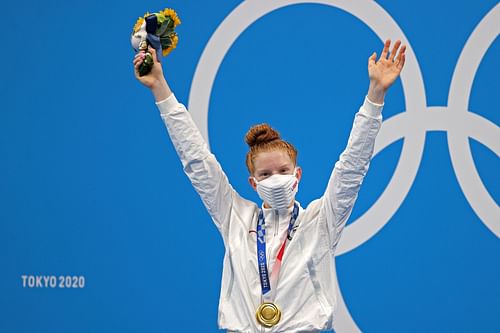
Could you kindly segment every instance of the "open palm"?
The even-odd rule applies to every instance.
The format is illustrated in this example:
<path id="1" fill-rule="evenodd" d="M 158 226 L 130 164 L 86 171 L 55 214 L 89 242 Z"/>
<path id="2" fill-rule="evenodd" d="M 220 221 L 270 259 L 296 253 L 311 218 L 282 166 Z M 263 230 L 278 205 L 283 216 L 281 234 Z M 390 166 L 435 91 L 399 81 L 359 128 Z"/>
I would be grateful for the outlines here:
<path id="1" fill-rule="evenodd" d="M 390 53 L 389 50 L 391 42 L 390 40 L 386 40 L 380 57 L 377 62 L 377 54 L 374 52 L 370 57 L 368 61 L 368 70 L 370 81 L 385 92 L 394 82 L 400 74 L 405 62 L 405 53 L 406 47 L 404 44 L 400 49 L 401 41 L 396 41 Z"/>

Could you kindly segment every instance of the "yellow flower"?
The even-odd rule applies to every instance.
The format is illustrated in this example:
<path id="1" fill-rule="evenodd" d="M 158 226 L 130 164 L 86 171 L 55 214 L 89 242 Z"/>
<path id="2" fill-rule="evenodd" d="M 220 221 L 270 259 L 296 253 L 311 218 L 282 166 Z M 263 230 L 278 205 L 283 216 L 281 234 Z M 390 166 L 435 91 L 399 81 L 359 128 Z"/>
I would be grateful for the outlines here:
<path id="1" fill-rule="evenodd" d="M 170 46 L 167 48 L 162 50 L 162 52 L 163 56 L 167 56 L 173 49 L 175 49 L 178 43 L 178 37 L 176 33 L 175 32 L 170 35 L 171 42 L 171 46 Z"/>
<path id="2" fill-rule="evenodd" d="M 134 34 L 139 30 L 142 25 L 144 21 L 144 18 L 143 17 L 139 17 L 134 26 L 133 30 L 133 34 Z"/>
<path id="3" fill-rule="evenodd" d="M 173 9 L 167 8 L 162 11 L 159 13 L 166 17 L 170 17 L 174 23 L 174 29 L 177 25 L 181 24 L 181 22 L 177 14 Z"/>
<path id="4" fill-rule="evenodd" d="M 146 12 L 143 17 L 139 17 L 134 26 L 133 30 L 133 34 L 137 32 L 141 27 L 143 23 L 144 22 L 146 17 L 150 15 L 150 13 L 148 12 Z"/>

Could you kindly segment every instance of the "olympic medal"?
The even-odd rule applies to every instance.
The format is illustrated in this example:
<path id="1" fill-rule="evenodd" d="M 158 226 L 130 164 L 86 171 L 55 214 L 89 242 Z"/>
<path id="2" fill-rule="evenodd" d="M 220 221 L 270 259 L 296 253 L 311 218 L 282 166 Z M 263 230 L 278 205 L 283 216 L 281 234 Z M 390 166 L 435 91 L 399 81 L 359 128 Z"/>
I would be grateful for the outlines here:
<path id="1" fill-rule="evenodd" d="M 274 326 L 280 321 L 281 317 L 281 312 L 279 308 L 273 303 L 265 302 L 267 303 L 262 303 L 259 307 L 256 312 L 256 318 L 259 323 L 263 326 L 269 328 Z"/>

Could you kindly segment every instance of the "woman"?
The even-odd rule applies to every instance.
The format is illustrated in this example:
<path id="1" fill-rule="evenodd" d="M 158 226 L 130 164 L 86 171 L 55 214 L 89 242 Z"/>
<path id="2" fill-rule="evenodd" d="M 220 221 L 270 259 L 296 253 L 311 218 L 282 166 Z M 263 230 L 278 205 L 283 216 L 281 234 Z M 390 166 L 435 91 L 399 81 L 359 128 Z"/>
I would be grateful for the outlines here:
<path id="1" fill-rule="evenodd" d="M 138 75 L 138 67 L 144 59 L 144 53 L 137 54 L 134 60 L 136 78 L 152 91 L 164 122 L 187 175 L 202 199 L 223 238 L 225 251 L 218 320 L 220 328 L 233 332 L 316 332 L 332 328 L 334 310 L 336 303 L 334 285 L 333 255 L 343 229 L 352 209 L 372 155 L 375 139 L 381 124 L 381 112 L 386 91 L 399 76 L 405 61 L 405 48 L 398 40 L 389 53 L 391 41 L 387 39 L 379 60 L 375 52 L 368 58 L 369 88 L 365 100 L 356 116 L 347 146 L 334 168 L 324 195 L 304 208 L 294 199 L 303 172 L 297 165 L 295 148 L 288 142 L 281 140 L 278 133 L 265 124 L 252 127 L 245 137 L 250 147 L 247 157 L 250 185 L 256 190 L 263 202 L 262 207 L 239 196 L 232 187 L 219 164 L 209 149 L 184 106 L 178 103 L 163 75 L 161 64 L 157 62 L 155 52 L 151 49 L 155 62 L 151 73 L 142 77 Z"/>

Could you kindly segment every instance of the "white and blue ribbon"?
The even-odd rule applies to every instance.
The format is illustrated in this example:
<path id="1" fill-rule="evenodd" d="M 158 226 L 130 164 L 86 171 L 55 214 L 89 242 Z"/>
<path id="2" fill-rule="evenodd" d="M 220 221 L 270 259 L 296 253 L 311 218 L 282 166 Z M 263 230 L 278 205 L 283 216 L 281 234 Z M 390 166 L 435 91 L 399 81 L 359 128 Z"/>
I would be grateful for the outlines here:
<path id="1" fill-rule="evenodd" d="M 262 293 L 263 297 L 267 296 L 271 290 L 271 284 L 267 266 L 266 244 L 265 233 L 265 222 L 264 215 L 262 210 L 260 210 L 258 219 L 257 230 L 257 255 L 259 274 L 261 283 Z M 299 211 L 299 207 L 297 203 L 294 203 L 294 206 L 289 224 L 287 233 L 287 237 L 284 242 L 292 240 L 295 230 L 294 225 L 298 217 Z M 278 272 L 275 272 L 277 276 Z M 273 287 L 276 289 L 276 286 Z"/>

